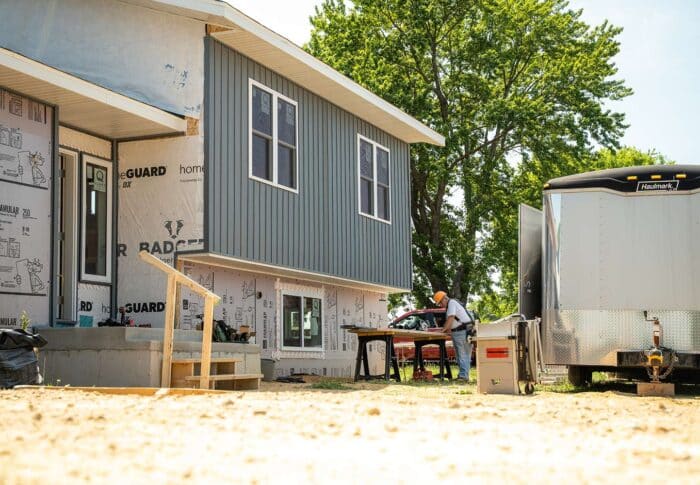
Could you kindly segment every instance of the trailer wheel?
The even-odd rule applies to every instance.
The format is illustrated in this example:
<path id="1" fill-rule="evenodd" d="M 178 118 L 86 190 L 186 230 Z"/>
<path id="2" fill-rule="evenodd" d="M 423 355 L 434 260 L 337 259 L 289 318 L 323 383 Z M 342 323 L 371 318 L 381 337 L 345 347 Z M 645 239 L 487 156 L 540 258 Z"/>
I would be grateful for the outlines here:
<path id="1" fill-rule="evenodd" d="M 524 389 L 526 395 L 530 395 L 533 394 L 535 388 L 532 382 L 527 382 Z"/>
<path id="2" fill-rule="evenodd" d="M 592 383 L 592 369 L 584 366 L 569 366 L 568 371 L 568 379 L 571 384 L 576 387 L 581 387 Z"/>

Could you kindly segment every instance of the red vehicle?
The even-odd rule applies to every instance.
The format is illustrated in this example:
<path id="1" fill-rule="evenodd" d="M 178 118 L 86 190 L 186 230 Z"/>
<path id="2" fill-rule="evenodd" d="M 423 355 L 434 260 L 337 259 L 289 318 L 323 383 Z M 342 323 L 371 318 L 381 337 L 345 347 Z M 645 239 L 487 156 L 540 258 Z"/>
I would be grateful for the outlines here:
<path id="1" fill-rule="evenodd" d="M 394 328 L 410 330 L 419 330 L 431 332 L 442 332 L 445 322 L 446 309 L 442 308 L 429 308 L 410 311 L 401 315 L 392 321 L 389 325 L 390 328 Z M 394 339 L 396 355 L 399 361 L 413 361 L 415 354 L 415 347 L 411 341 L 398 337 Z M 438 346 L 432 345 L 423 347 L 423 357 L 425 361 L 439 361 L 439 350 Z M 455 351 L 449 339 L 446 344 L 447 354 L 448 360 L 453 363 L 456 362 Z M 466 310 L 474 322 L 478 318 L 472 310 Z M 472 352 L 472 362 L 475 362 L 475 345 L 473 345 Z"/>

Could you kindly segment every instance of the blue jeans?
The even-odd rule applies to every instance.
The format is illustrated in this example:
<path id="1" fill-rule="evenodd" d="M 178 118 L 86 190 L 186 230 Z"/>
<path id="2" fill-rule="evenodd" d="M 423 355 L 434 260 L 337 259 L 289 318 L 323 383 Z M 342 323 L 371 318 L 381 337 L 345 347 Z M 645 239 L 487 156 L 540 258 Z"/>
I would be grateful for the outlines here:
<path id="1" fill-rule="evenodd" d="M 467 341 L 467 333 L 466 329 L 451 333 L 457 361 L 459 366 L 459 371 L 458 378 L 469 379 L 470 363 L 471 358 L 472 344 Z"/>

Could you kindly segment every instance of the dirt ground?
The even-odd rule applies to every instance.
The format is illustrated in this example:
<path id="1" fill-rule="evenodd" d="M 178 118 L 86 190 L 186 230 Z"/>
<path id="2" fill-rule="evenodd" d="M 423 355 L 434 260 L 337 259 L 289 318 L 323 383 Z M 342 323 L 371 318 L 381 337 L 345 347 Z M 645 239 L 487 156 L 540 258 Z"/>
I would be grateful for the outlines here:
<path id="1" fill-rule="evenodd" d="M 263 383 L 262 390 L 191 396 L 125 396 L 53 389 L 0 391 L 0 420 L 3 429 L 0 444 L 0 484 L 108 482 L 125 483 L 243 482 L 248 483 L 354 483 L 474 480 L 486 482 L 651 482 L 698 483 L 700 479 L 700 397 L 643 398 L 613 390 L 567 394 L 540 391 L 531 396 L 489 396 L 475 394 L 475 385 L 425 385 L 345 384 L 344 389 L 320 390 L 305 384 Z"/>

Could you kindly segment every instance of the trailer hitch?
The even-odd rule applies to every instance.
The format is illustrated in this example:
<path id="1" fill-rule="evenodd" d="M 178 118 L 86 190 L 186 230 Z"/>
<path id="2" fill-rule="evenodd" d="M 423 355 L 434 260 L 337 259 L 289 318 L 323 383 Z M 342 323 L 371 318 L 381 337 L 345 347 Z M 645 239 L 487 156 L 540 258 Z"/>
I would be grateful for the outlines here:
<path id="1" fill-rule="evenodd" d="M 652 383 L 657 383 L 666 378 L 671 374 L 675 365 L 679 361 L 676 353 L 671 349 L 666 348 L 661 345 L 662 330 L 660 321 L 658 317 L 648 318 L 646 309 L 644 312 L 645 321 L 653 323 L 653 347 L 641 352 L 642 363 L 643 364 Z"/>

